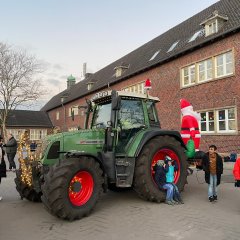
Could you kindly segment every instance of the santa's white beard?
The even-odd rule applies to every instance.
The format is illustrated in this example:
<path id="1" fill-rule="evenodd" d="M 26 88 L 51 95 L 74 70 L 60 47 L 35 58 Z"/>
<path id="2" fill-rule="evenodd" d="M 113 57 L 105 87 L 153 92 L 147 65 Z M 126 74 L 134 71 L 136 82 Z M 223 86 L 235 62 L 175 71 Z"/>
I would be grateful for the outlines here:
<path id="1" fill-rule="evenodd" d="M 192 109 L 187 108 L 185 109 L 181 109 L 182 115 L 184 116 L 188 116 L 186 115 L 192 116 L 198 120 L 199 122 L 201 119 L 200 113 L 196 113 L 198 112 L 192 110 Z"/>

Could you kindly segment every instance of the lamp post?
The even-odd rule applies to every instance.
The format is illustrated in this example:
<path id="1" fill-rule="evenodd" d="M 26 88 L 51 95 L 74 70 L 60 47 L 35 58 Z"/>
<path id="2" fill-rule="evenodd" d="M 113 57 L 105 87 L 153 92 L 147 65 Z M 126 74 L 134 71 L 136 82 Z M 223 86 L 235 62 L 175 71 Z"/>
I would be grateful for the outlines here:
<path id="1" fill-rule="evenodd" d="M 67 96 L 61 96 L 61 104 L 63 109 L 64 117 L 64 125 L 63 129 L 65 132 L 67 128 L 66 125 L 66 110 L 64 104 L 63 105 L 65 98 L 66 100 Z"/>

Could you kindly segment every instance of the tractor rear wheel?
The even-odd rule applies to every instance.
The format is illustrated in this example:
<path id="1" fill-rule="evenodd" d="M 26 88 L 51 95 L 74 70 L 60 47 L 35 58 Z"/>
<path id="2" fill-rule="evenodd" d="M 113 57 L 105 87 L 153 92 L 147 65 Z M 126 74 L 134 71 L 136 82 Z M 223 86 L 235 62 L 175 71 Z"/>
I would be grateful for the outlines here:
<path id="1" fill-rule="evenodd" d="M 136 162 L 135 172 L 134 177 L 134 188 L 141 198 L 151 201 L 156 202 L 161 202 L 165 200 L 165 192 L 160 190 L 155 182 L 154 178 L 154 174 L 153 167 L 158 160 L 164 160 L 165 156 L 169 156 L 177 162 L 179 168 L 174 177 L 174 182 L 178 187 L 181 192 L 186 184 L 187 172 L 187 168 L 188 164 L 187 162 L 187 158 L 184 152 L 184 147 L 182 147 L 180 142 L 173 137 L 169 136 L 159 136 L 150 140 L 143 148 Z"/>
<path id="2" fill-rule="evenodd" d="M 51 167 L 49 171 L 44 177 L 44 182 L 42 186 L 42 201 L 47 210 L 52 214 L 60 218 L 70 220 L 80 219 L 81 218 L 88 215 L 102 195 L 103 191 L 103 181 L 104 183 L 103 173 L 98 162 L 92 158 L 83 156 L 79 158 L 68 158 Z"/>
<path id="3" fill-rule="evenodd" d="M 19 192 L 21 199 L 25 198 L 30 201 L 35 202 L 41 202 L 41 197 L 42 193 L 40 192 L 41 193 L 36 192 L 33 188 L 30 187 L 26 184 L 21 181 L 21 169 L 17 169 L 19 170 L 16 170 L 16 178 L 14 179 L 16 186 L 16 190 Z"/>

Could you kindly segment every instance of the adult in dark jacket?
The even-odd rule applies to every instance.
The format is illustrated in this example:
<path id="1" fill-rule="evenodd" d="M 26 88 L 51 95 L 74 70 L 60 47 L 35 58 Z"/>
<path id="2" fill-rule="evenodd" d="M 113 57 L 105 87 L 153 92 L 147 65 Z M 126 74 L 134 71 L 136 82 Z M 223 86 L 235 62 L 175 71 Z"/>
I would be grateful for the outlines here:
<path id="1" fill-rule="evenodd" d="M 6 177 L 6 167 L 4 159 L 4 153 L 5 155 L 3 148 L 2 149 L 3 144 L 3 140 L 1 136 L 0 137 L 0 185 L 1 183 L 1 179 L 2 177 Z M 0 195 L 0 200 L 1 202 L 2 198 Z"/>
<path id="2" fill-rule="evenodd" d="M 158 160 L 156 165 L 154 167 L 155 174 L 154 177 L 155 181 L 158 186 L 160 190 L 167 190 L 166 200 L 165 203 L 169 205 L 174 205 L 173 196 L 173 186 L 171 184 L 167 183 L 166 182 L 166 173 L 164 167 L 164 161 L 162 160 Z"/>
<path id="3" fill-rule="evenodd" d="M 16 165 L 14 160 L 17 150 L 17 142 L 13 135 L 10 133 L 8 136 L 8 142 L 4 145 L 2 146 L 6 147 L 7 159 L 8 157 L 9 165 L 9 170 L 16 170 Z"/>
<path id="4" fill-rule="evenodd" d="M 215 145 L 211 145 L 210 147 L 209 145 L 209 152 L 208 152 L 204 155 L 202 164 L 204 172 L 205 172 L 205 180 L 207 184 L 208 182 L 208 197 L 210 202 L 216 201 L 217 199 L 217 186 L 220 184 L 221 180 L 221 175 L 223 172 L 223 162 L 221 156 L 216 152 L 217 148 Z"/>

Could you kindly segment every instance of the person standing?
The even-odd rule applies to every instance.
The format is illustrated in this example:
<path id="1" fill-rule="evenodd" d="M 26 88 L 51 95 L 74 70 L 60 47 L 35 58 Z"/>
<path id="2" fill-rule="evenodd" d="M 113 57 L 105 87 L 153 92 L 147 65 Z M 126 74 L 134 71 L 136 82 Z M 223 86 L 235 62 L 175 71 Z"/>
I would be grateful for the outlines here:
<path id="1" fill-rule="evenodd" d="M 223 162 L 221 156 L 215 151 L 217 151 L 217 147 L 215 145 L 211 145 L 210 147 L 209 145 L 209 152 L 208 152 L 204 155 L 202 164 L 203 168 L 203 170 L 205 173 L 205 180 L 207 184 L 208 182 L 208 197 L 210 202 L 217 201 L 218 197 L 217 196 L 217 186 L 220 184 L 221 180 L 221 175 L 223 172 Z"/>
<path id="2" fill-rule="evenodd" d="M 3 148 L 2 149 L 3 144 L 3 140 L 1 136 L 0 137 L 0 185 L 1 183 L 1 179 L 2 177 L 6 177 L 6 165 L 4 159 L 4 153 L 5 155 Z M 2 196 L 0 196 L 0 201 L 2 200 Z"/>
<path id="3" fill-rule="evenodd" d="M 235 163 L 234 165 L 233 172 L 234 177 L 235 181 L 235 187 L 240 187 L 240 158 L 238 158 Z"/>
<path id="4" fill-rule="evenodd" d="M 8 142 L 2 146 L 6 147 L 7 159 L 8 157 L 9 165 L 9 169 L 11 172 L 12 168 L 14 172 L 16 169 L 16 165 L 14 160 L 17 150 L 17 142 L 13 135 L 11 134 L 12 133 L 8 134 Z"/>

